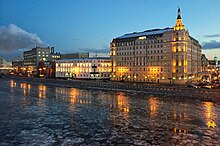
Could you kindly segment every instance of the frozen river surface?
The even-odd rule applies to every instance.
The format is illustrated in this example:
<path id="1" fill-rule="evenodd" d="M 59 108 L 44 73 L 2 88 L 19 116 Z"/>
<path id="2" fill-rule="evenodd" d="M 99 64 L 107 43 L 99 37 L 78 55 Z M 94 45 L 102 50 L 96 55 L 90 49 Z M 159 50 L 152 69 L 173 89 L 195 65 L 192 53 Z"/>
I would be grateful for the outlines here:
<path id="1" fill-rule="evenodd" d="M 73 88 L 67 88 L 34 84 L 6 79 L 0 79 L 0 145 L 68 145 L 125 145 L 194 145 L 220 145 L 220 107 L 219 103 L 215 103 L 210 101 L 206 101 L 177 97 L 158 96 L 132 93 L 97 91 L 99 90 L 85 90 Z"/>

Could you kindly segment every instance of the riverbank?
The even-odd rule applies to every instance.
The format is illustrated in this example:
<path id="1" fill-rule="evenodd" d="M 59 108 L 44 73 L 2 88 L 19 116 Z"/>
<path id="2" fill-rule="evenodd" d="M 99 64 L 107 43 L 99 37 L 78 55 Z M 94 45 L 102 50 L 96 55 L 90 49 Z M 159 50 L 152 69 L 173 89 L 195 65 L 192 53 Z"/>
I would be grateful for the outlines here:
<path id="1" fill-rule="evenodd" d="M 91 89 L 97 90 L 114 91 L 128 92 L 135 93 L 143 93 L 155 95 L 174 96 L 192 98 L 197 98 L 208 101 L 220 101 L 220 90 L 218 89 L 200 89 L 190 88 L 183 85 L 179 86 L 173 85 L 148 84 L 128 83 L 115 82 L 109 81 L 105 82 L 98 80 L 67 80 L 55 79 L 33 78 L 26 77 L 10 76 L 5 77 L 7 78 L 17 80 L 21 82 L 26 82 L 38 84 L 42 84 L 69 88 L 74 87 L 72 88 Z"/>

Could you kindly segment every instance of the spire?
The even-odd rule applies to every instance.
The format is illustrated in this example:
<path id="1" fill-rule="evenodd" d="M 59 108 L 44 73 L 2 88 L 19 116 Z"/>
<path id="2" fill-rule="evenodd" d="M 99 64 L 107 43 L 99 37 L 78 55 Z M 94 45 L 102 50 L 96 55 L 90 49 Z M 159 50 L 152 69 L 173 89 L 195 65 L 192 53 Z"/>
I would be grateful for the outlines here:
<path id="1" fill-rule="evenodd" d="M 182 19 L 181 16 L 181 11 L 179 7 L 178 10 L 178 14 L 177 19 Z"/>
<path id="2" fill-rule="evenodd" d="M 184 30 L 185 28 L 183 22 L 182 24 L 181 11 L 179 7 L 178 9 L 178 15 L 176 21 L 176 23 L 174 27 L 174 30 Z"/>

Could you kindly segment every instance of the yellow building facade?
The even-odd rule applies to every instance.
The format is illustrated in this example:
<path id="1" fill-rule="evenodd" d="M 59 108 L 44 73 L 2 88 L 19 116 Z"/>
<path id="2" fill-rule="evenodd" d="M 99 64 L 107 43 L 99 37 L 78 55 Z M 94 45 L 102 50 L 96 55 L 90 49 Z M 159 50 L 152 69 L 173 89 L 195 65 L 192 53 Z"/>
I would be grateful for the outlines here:
<path id="1" fill-rule="evenodd" d="M 150 82 L 184 82 L 188 79 L 196 76 L 201 70 L 201 57 L 202 55 L 201 50 L 201 46 L 197 40 L 190 36 L 188 30 L 186 30 L 181 17 L 180 9 L 178 9 L 178 14 L 175 26 L 172 28 L 156 29 L 148 30 L 141 32 L 136 32 L 123 35 L 112 40 L 110 44 L 110 53 L 112 68 L 111 80 L 123 80 L 127 81 Z"/>

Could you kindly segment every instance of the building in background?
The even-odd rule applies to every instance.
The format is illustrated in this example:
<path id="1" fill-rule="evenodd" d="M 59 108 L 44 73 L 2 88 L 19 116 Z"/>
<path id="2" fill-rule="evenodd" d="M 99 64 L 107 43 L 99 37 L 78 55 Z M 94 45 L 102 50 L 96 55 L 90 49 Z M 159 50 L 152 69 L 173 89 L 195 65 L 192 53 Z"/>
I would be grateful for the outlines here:
<path id="1" fill-rule="evenodd" d="M 219 63 L 220 65 L 220 61 L 219 61 L 217 56 L 213 56 L 215 57 L 213 59 L 215 60 L 208 60 L 208 71 L 210 75 L 211 81 L 219 79 L 217 80 L 219 80 L 220 69 L 218 68 L 220 68 Z"/>
<path id="2" fill-rule="evenodd" d="M 60 57 L 61 55 L 61 59 L 68 59 L 81 58 L 89 58 L 89 53 L 70 53 L 68 54 L 61 54 Z"/>
<path id="3" fill-rule="evenodd" d="M 102 57 L 106 57 L 110 58 L 110 53 L 89 53 L 89 58 L 93 58 Z"/>
<path id="4" fill-rule="evenodd" d="M 178 9 L 178 14 L 175 26 L 172 28 L 157 29 L 149 30 L 141 32 L 136 32 L 124 35 L 116 38 L 111 42 L 110 47 L 110 54 L 111 58 L 112 68 L 111 80 L 117 80 L 115 81 L 124 80 L 128 81 L 149 82 L 163 82 L 184 83 L 187 79 L 191 78 L 196 77 L 199 72 L 201 72 L 201 59 L 202 55 L 201 50 L 201 46 L 197 40 L 190 36 L 188 31 L 186 30 L 181 18 L 180 9 Z"/>
<path id="5" fill-rule="evenodd" d="M 61 54 L 59 52 L 55 52 L 54 47 L 51 47 L 50 50 L 51 50 L 50 53 L 48 60 L 49 61 L 53 62 L 59 59 L 61 59 Z"/>
<path id="6" fill-rule="evenodd" d="M 55 53 L 51 53 L 49 59 L 47 60 L 51 61 L 55 61 L 61 58 L 61 57 L 60 53 L 56 52 Z"/>
<path id="7" fill-rule="evenodd" d="M 59 78 L 69 78 L 88 79 L 109 79 L 110 77 L 111 67 L 111 63 L 110 58 L 76 58 L 74 59 L 67 59 L 57 60 L 56 63 L 56 77 Z"/>
<path id="8" fill-rule="evenodd" d="M 40 77 L 51 78 L 55 78 L 55 61 L 40 61 L 37 68 L 37 75 Z"/>
<path id="9" fill-rule="evenodd" d="M 1 58 L 0 59 L 0 74 L 6 74 L 10 72 L 11 72 L 12 68 L 12 62 L 5 60 L 7 59 Z"/>
<path id="10" fill-rule="evenodd" d="M 202 67 L 202 72 L 207 72 L 208 68 L 208 64 L 209 64 L 207 57 L 206 58 L 205 54 L 202 54 L 201 62 L 202 61 L 201 63 Z"/>
<path id="11" fill-rule="evenodd" d="M 14 74 L 18 74 L 17 75 L 21 73 L 23 68 L 24 68 L 24 62 L 22 57 L 18 56 L 19 57 L 14 57 L 12 61 L 12 66 Z"/>
<path id="12" fill-rule="evenodd" d="M 36 46 L 36 47 L 30 50 L 24 52 L 23 54 L 24 60 L 24 64 L 22 68 L 21 67 L 23 76 L 24 75 L 31 76 L 40 76 L 38 68 L 39 69 L 41 68 L 42 64 L 46 64 L 44 65 L 42 65 L 48 67 L 47 68 L 47 70 L 55 70 L 55 65 L 51 65 L 54 64 L 55 64 L 55 61 L 61 58 L 60 53 L 54 51 L 54 47 L 40 47 Z M 52 75 L 51 73 L 47 75 Z M 49 63 L 50 65 L 48 65 Z M 46 67 L 42 67 L 44 68 Z M 54 68 L 51 68 L 52 67 Z"/>
<path id="13" fill-rule="evenodd" d="M 7 68 L 5 69 L 10 68 L 12 67 L 12 62 L 5 60 L 7 59 L 1 58 L 0 59 L 0 68 Z"/>
<path id="14" fill-rule="evenodd" d="M 23 70 L 25 70 L 25 72 L 29 75 L 37 75 L 37 67 L 40 61 L 48 61 L 51 49 L 49 48 L 51 47 L 45 47 L 47 48 L 41 47 L 36 46 L 36 47 L 30 50 L 26 51 L 23 53 L 24 61 L 24 66 Z"/>

